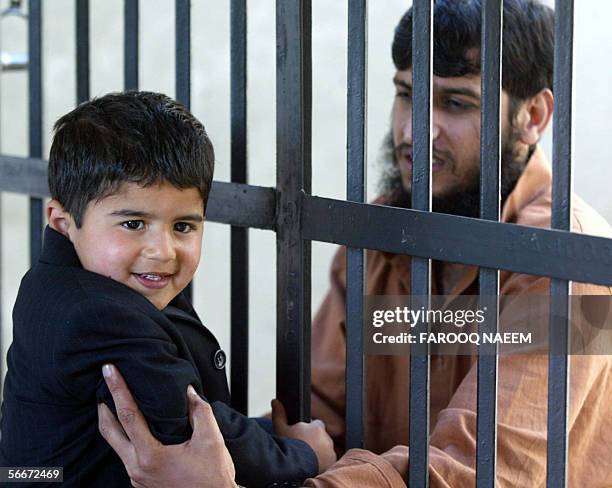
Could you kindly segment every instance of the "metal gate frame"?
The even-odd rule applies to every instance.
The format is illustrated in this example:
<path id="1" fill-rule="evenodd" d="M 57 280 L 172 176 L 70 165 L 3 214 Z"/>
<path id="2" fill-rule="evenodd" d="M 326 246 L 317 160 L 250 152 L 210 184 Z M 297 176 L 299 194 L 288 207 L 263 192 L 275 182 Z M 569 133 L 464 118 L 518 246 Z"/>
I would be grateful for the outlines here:
<path id="1" fill-rule="evenodd" d="M 206 219 L 231 225 L 231 378 L 233 406 L 246 414 L 248 389 L 248 228 L 275 230 L 277 237 L 277 395 L 286 405 L 291 421 L 310 419 L 310 244 L 312 240 L 347 245 L 347 448 L 363 445 L 363 348 L 362 325 L 365 273 L 364 248 L 412 256 L 412 294 L 429 296 L 431 259 L 480 266 L 480 295 L 499 295 L 499 269 L 551 277 L 552 306 L 568 307 L 569 280 L 612 286 L 612 239 L 569 233 L 571 209 L 573 50 L 573 0 L 555 0 L 555 32 L 552 230 L 499 223 L 501 50 L 502 0 L 483 0 L 482 18 L 481 219 L 431 213 L 431 61 L 433 0 L 413 0 L 413 104 L 414 158 L 412 210 L 365 204 L 365 186 L 367 1 L 349 0 L 348 34 L 347 201 L 311 196 L 311 0 L 277 0 L 277 188 L 247 185 L 246 0 L 231 0 L 231 183 L 214 181 Z M 29 0 L 29 84 L 30 158 L 0 156 L 0 190 L 31 195 L 31 262 L 36 261 L 41 247 L 43 219 L 42 198 L 47 197 L 46 162 L 42 158 L 41 0 Z M 553 488 L 567 485 L 568 322 L 556 323 L 550 318 L 549 395 L 547 485 Z M 411 354 L 409 486 L 427 486 L 429 419 L 429 357 L 426 345 Z M 483 355 L 478 362 L 477 449 L 477 487 L 495 486 L 497 355 Z M 176 98 L 190 107 L 190 0 L 176 0 Z M 89 99 L 89 0 L 76 0 L 77 102 Z M 139 0 L 125 0 L 125 89 L 138 88 Z M 498 310 L 493 310 L 485 324 L 489 332 L 497 330 Z"/>

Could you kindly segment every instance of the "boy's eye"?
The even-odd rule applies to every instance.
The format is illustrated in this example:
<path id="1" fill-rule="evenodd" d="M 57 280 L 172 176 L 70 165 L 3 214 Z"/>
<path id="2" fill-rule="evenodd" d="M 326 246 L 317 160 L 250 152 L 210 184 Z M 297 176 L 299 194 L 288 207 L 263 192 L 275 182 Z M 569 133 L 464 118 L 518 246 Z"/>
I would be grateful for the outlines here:
<path id="1" fill-rule="evenodd" d="M 174 226 L 175 230 L 181 233 L 187 233 L 193 230 L 195 230 L 195 228 L 192 224 L 185 222 L 177 222 Z"/>
<path id="2" fill-rule="evenodd" d="M 130 230 L 140 230 L 144 228 L 144 222 L 141 220 L 129 220 L 131 221 L 122 222 L 121 225 L 123 227 Z"/>

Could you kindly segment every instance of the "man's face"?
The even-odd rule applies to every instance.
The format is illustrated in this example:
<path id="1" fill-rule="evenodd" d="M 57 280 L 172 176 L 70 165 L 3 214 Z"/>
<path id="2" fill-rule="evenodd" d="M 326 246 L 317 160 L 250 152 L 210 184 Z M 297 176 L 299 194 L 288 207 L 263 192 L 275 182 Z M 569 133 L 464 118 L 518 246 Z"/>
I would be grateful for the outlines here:
<path id="1" fill-rule="evenodd" d="M 84 214 L 81 228 L 71 225 L 68 234 L 85 269 L 108 277 L 129 287 L 143 295 L 160 310 L 182 291 L 192 279 L 200 259 L 203 230 L 203 202 L 199 191 L 194 188 L 182 190 L 166 183 L 145 187 L 132 183 L 124 183 L 116 194 L 89 203 Z"/>
<path id="2" fill-rule="evenodd" d="M 442 199 L 459 194 L 465 189 L 472 188 L 478 181 L 480 169 L 480 75 L 469 75 L 461 77 L 444 77 L 433 76 L 432 83 L 433 93 L 432 132 L 432 195 L 434 199 Z M 392 123 L 392 133 L 395 156 L 404 189 L 410 193 L 412 181 L 412 70 L 397 71 L 394 80 L 396 94 L 393 106 Z M 502 134 L 506 134 L 508 127 L 508 95 L 502 91 Z"/>

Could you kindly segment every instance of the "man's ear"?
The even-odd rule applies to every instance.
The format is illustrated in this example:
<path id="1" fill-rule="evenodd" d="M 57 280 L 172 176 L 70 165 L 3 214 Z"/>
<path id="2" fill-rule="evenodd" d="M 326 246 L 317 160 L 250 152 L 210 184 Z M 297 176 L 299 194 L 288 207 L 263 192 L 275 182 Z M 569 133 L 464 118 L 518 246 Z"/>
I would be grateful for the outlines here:
<path id="1" fill-rule="evenodd" d="M 554 105 L 554 98 L 550 89 L 545 88 L 537 94 L 523 102 L 516 116 L 515 127 L 519 135 L 519 140 L 525 144 L 530 146 L 538 143 L 543 133 L 549 124 L 552 117 Z"/>
<path id="2" fill-rule="evenodd" d="M 47 216 L 50 227 L 60 233 L 69 238 L 69 232 L 74 223 L 74 222 L 71 216 L 64 208 L 58 200 L 52 199 L 47 206 Z"/>

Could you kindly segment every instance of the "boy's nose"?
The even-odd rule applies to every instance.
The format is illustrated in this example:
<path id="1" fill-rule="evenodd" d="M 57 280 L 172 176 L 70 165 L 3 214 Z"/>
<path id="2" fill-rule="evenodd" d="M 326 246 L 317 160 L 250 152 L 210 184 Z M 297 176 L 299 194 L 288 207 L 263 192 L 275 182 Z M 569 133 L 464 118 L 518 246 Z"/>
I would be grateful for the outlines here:
<path id="1" fill-rule="evenodd" d="M 162 261 L 173 261 L 176 257 L 176 253 L 173 236 L 165 232 L 161 232 L 156 235 L 151 237 L 147 244 L 144 254 L 147 258 Z"/>

